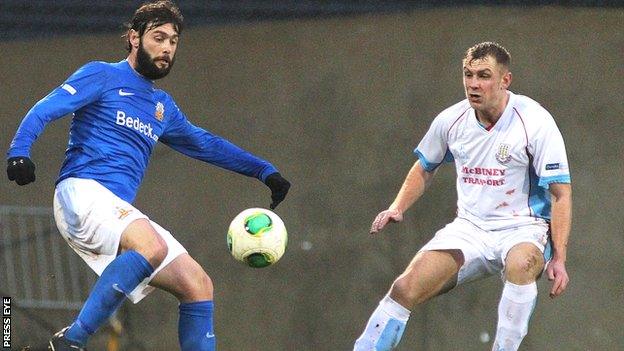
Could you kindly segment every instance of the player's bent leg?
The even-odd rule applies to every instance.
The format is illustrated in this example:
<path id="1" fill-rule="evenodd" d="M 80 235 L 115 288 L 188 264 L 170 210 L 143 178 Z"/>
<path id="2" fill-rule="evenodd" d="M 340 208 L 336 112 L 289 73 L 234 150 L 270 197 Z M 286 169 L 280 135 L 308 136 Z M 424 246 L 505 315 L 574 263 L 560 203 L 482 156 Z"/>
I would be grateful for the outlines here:
<path id="1" fill-rule="evenodd" d="M 461 250 L 436 250 L 434 251 L 422 251 L 418 253 L 410 263 L 406 269 L 394 282 L 390 291 L 390 296 L 407 308 L 411 310 L 415 306 L 424 302 L 435 296 L 449 291 L 455 286 L 459 270 L 463 264 L 464 260 Z"/>
<path id="2" fill-rule="evenodd" d="M 509 251 L 505 260 L 505 283 L 498 309 L 498 321 L 496 337 L 493 346 L 493 351 L 517 351 L 528 330 L 528 324 L 537 299 L 537 289 L 536 280 L 544 268 L 544 259 L 540 250 L 533 243 L 521 243 L 516 245 Z"/>
<path id="3" fill-rule="evenodd" d="M 129 224 L 121 235 L 120 247 L 122 254 L 116 257 L 104 270 L 95 284 L 88 298 L 75 321 L 65 333 L 64 337 L 78 345 L 84 346 L 89 338 L 117 309 L 122 303 L 127 295 L 131 293 L 142 281 L 153 273 L 156 266 L 163 260 L 167 253 L 167 246 L 146 219 L 137 219 Z"/>
<path id="4" fill-rule="evenodd" d="M 179 323 L 178 328 L 181 351 L 212 351 L 216 349 L 216 340 L 214 335 L 213 318 L 213 288 L 212 281 L 200 265 L 190 256 L 190 255 L 186 253 L 179 256 L 155 275 L 150 285 L 164 290 L 174 295 L 180 301 L 179 310 Z"/>
<path id="5" fill-rule="evenodd" d="M 460 250 L 446 250 L 442 251 L 423 251 L 418 253 L 410 263 L 404 272 L 394 282 L 388 294 L 381 301 L 371 316 L 363 333 L 355 342 L 354 351 L 380 351 L 391 350 L 398 345 L 410 315 L 410 310 L 416 305 L 424 302 L 432 297 L 449 290 L 455 285 L 457 274 L 463 263 L 463 256 Z"/>

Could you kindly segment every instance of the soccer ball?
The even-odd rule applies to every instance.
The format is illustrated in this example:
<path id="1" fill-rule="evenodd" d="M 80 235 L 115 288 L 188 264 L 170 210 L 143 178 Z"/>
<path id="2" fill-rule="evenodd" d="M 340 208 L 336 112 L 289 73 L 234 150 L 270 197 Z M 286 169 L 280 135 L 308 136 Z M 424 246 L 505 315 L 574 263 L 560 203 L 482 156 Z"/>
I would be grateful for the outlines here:
<path id="1" fill-rule="evenodd" d="M 259 268 L 265 267 L 273 264 L 281 258 L 285 251 L 287 243 L 287 232 L 284 224 L 278 215 L 268 209 L 258 208 L 251 208 L 243 211 L 236 216 L 232 221 L 229 227 L 227 235 L 227 243 L 229 251 L 236 260 L 243 262 L 252 267 Z"/>

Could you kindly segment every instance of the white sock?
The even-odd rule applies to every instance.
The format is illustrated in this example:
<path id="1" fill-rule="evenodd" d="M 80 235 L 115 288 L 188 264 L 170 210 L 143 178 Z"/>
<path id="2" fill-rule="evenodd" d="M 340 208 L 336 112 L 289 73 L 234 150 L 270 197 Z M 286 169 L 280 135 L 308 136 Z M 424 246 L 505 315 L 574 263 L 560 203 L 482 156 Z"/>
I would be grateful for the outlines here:
<path id="1" fill-rule="evenodd" d="M 395 301 L 387 294 L 380 302 L 378 306 L 372 314 L 362 335 L 356 341 L 354 347 L 354 351 L 385 351 L 390 350 L 397 346 L 400 340 L 410 315 L 410 311 Z"/>
<path id="2" fill-rule="evenodd" d="M 517 351 L 522 340 L 528 331 L 528 324 L 537 299 L 537 286 L 535 282 L 527 285 L 516 285 L 506 280 L 504 287 L 498 309 L 498 321 L 496 337 L 492 349 L 494 351 Z"/>

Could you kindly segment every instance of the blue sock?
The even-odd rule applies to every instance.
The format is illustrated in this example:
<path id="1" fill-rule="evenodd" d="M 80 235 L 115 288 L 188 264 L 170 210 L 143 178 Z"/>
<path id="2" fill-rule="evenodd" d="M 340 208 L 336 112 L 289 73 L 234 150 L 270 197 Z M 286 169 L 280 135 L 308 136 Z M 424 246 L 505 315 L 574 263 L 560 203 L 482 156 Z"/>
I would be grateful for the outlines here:
<path id="1" fill-rule="evenodd" d="M 213 301 L 203 301 L 187 303 L 181 303 L 179 306 L 180 317 L 179 315 L 179 325 L 178 329 L 180 346 L 182 351 L 216 351 L 216 339 L 214 335 L 213 322 Z"/>
<path id="2" fill-rule="evenodd" d="M 135 251 L 129 250 L 116 258 L 108 265 L 96 282 L 88 298 L 74 323 L 71 326 L 65 333 L 66 338 L 83 346 L 86 344 L 88 338 L 114 313 L 124 300 L 127 294 L 131 293 L 141 281 L 150 276 L 154 270 L 148 261 L 141 255 Z"/>

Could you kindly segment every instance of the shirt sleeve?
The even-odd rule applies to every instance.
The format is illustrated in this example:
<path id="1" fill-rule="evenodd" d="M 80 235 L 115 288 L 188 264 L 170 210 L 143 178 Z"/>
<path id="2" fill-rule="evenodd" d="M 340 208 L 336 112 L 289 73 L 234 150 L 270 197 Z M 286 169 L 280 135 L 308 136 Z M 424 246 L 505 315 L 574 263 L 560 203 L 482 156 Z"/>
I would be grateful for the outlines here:
<path id="1" fill-rule="evenodd" d="M 278 171 L 271 163 L 246 151 L 225 139 L 209 132 L 190 123 L 184 114 L 174 105 L 175 111 L 169 124 L 159 139 L 162 142 L 177 151 L 188 156 L 217 166 L 244 175 L 257 178 L 264 182 L 267 176 Z"/>
<path id="2" fill-rule="evenodd" d="M 570 183 L 571 181 L 567 157 L 563 138 L 554 120 L 548 113 L 546 119 L 542 126 L 536 130 L 533 139 L 529 144 L 529 150 L 533 158 L 533 166 L 538 179 L 539 186 L 548 189 L 550 183 Z"/>
<path id="3" fill-rule="evenodd" d="M 103 62 L 90 62 L 79 69 L 68 78 L 63 84 L 56 88 L 33 106 L 23 119 L 18 129 L 7 153 L 7 157 L 25 156 L 29 158 L 32 145 L 42 132 L 47 124 L 68 114 L 98 99 L 106 81 L 106 73 Z"/>
<path id="4" fill-rule="evenodd" d="M 414 151 L 424 169 L 429 172 L 434 171 L 438 166 L 444 162 L 452 162 L 454 159 L 448 148 L 447 131 L 440 117 L 436 117 L 433 121 L 429 129 Z"/>

